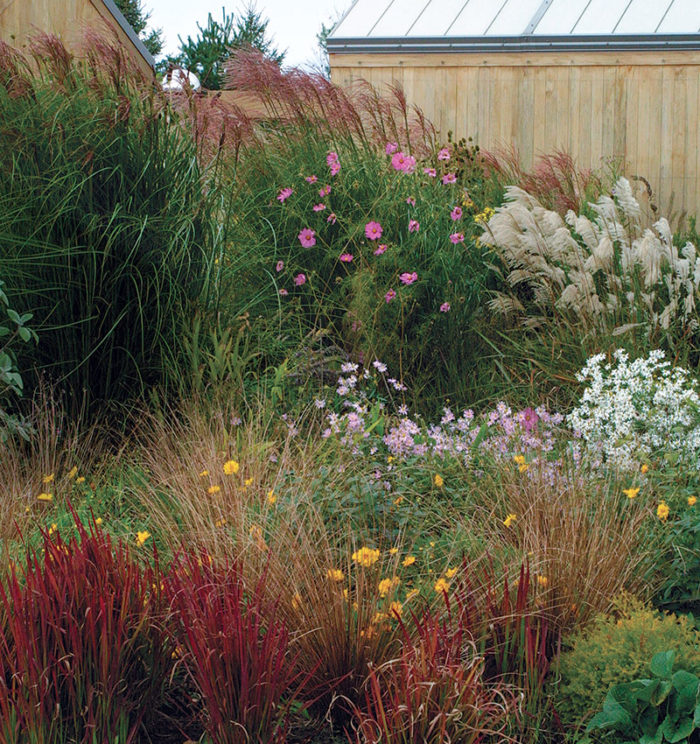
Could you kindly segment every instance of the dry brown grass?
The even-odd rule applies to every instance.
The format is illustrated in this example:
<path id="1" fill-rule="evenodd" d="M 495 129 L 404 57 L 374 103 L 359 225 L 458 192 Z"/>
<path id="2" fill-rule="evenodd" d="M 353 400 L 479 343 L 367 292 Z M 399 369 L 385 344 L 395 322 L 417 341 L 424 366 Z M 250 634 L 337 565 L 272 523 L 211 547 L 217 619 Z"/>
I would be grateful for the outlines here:
<path id="1" fill-rule="evenodd" d="M 608 611 L 623 589 L 641 595 L 651 590 L 642 568 L 653 550 L 652 544 L 642 544 L 644 530 L 640 529 L 644 521 L 655 517 L 641 499 L 629 500 L 620 493 L 624 483 L 591 480 L 572 468 L 570 473 L 560 472 L 552 482 L 535 468 L 523 475 L 514 467 L 501 469 L 497 481 L 490 477 L 482 481 L 481 501 L 489 504 L 487 517 L 494 526 L 492 551 L 496 555 L 504 543 L 518 551 L 529 561 L 535 580 L 538 606 L 546 612 L 554 624 L 563 631 L 585 624 L 594 613 Z M 508 528 L 502 523 L 507 514 L 516 514 L 516 520 Z"/>
<path id="2" fill-rule="evenodd" d="M 7 560 L 6 550 L 8 543 L 24 533 L 37 515 L 53 507 L 57 502 L 69 498 L 76 478 L 87 477 L 92 481 L 100 478 L 107 450 L 102 431 L 98 425 L 87 427 L 72 423 L 48 386 L 44 385 L 36 393 L 29 416 L 35 431 L 28 442 L 15 438 L 4 444 L 0 460 L 0 546 L 4 546 L 0 559 Z M 52 501 L 40 501 L 36 498 L 42 493 L 51 493 Z M 44 478 L 52 478 L 47 484 L 43 482 Z M 75 475 L 70 474 L 76 468 Z"/>

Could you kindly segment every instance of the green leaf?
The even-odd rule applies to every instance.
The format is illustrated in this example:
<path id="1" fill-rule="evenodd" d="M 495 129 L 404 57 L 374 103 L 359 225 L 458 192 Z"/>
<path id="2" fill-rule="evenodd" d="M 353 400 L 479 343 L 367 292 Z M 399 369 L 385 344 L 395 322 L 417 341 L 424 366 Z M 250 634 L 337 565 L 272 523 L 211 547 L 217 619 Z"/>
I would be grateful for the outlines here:
<path id="1" fill-rule="evenodd" d="M 670 678 L 675 658 L 675 650 L 673 649 L 655 654 L 651 661 L 650 668 L 651 672 L 656 676 L 662 678 Z"/>
<path id="2" fill-rule="evenodd" d="M 10 319 L 14 322 L 20 325 L 21 325 L 21 319 L 19 315 L 16 311 L 11 308 L 7 308 L 7 314 Z"/>
<path id="3" fill-rule="evenodd" d="M 25 327 L 21 326 L 18 329 L 18 331 L 20 336 L 23 341 L 28 342 L 31 340 L 31 334 L 30 330 Z"/>
<path id="4" fill-rule="evenodd" d="M 668 715 L 660 728 L 661 728 L 666 739 L 671 744 L 675 744 L 687 740 L 693 730 L 694 726 L 693 721 L 689 718 L 685 718 L 676 724 Z"/>

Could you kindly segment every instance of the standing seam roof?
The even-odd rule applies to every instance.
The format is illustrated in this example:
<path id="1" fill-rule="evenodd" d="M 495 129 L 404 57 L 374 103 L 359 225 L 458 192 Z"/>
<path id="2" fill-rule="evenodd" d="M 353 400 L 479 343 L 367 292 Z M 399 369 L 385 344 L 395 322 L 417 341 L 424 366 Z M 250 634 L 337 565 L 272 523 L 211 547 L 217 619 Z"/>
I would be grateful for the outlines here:
<path id="1" fill-rule="evenodd" d="M 633 37 L 656 38 L 671 46 L 676 34 L 679 39 L 700 33 L 700 0 L 354 0 L 353 4 L 329 36 L 329 50 L 337 50 L 341 39 L 366 40 L 445 40 L 450 39 L 491 40 L 520 37 L 523 43 L 551 37 L 591 37 L 593 43 L 596 37 L 622 41 Z"/>

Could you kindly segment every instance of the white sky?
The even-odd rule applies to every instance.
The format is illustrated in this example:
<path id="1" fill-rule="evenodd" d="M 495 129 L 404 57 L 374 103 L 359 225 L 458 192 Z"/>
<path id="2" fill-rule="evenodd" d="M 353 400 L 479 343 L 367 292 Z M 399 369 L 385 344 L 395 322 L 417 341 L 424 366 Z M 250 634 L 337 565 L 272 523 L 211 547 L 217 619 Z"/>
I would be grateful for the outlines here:
<path id="1" fill-rule="evenodd" d="M 268 36 L 273 38 L 275 47 L 281 51 L 287 50 L 284 62 L 285 66 L 309 65 L 318 59 L 316 35 L 321 29 L 322 23 L 328 25 L 349 8 L 352 0 L 257 0 L 253 4 L 263 17 L 269 19 L 267 30 Z M 247 5 L 247 0 L 143 0 L 143 9 L 151 13 L 150 26 L 162 29 L 165 42 L 164 53 L 173 55 L 179 47 L 178 35 L 186 39 L 188 35 L 194 38 L 197 33 L 197 22 L 205 28 L 209 12 L 217 22 L 222 20 L 222 6 L 228 13 L 235 12 L 237 16 Z"/>

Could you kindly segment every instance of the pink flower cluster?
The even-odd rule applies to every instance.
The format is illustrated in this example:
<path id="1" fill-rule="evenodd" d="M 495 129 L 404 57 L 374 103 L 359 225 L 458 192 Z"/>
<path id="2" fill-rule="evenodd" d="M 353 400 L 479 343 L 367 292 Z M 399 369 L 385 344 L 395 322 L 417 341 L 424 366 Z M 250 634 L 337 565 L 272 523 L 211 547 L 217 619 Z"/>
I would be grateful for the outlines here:
<path id="1" fill-rule="evenodd" d="M 416 158 L 402 151 L 398 151 L 393 154 L 391 162 L 392 166 L 395 170 L 410 174 L 415 171 L 416 163 Z"/>
<path id="2" fill-rule="evenodd" d="M 284 203 L 293 193 L 293 189 L 288 187 L 281 189 L 277 197 L 280 203 Z"/>
<path id="3" fill-rule="evenodd" d="M 305 228 L 301 230 L 298 236 L 299 241 L 303 247 L 312 247 L 316 244 L 315 231 L 309 228 Z"/>
<path id="4" fill-rule="evenodd" d="M 383 231 L 382 227 L 380 223 L 373 221 L 371 221 L 366 224 L 365 229 L 365 236 L 370 240 L 378 240 L 382 235 Z"/>
<path id="5" fill-rule="evenodd" d="M 417 281 L 418 277 L 417 272 L 404 272 L 399 275 L 399 280 L 405 285 L 410 285 Z"/>
<path id="6" fill-rule="evenodd" d="M 337 153 L 332 151 L 327 154 L 326 162 L 329 168 L 331 176 L 334 176 L 338 174 L 341 168 L 339 161 L 339 157 Z"/>

